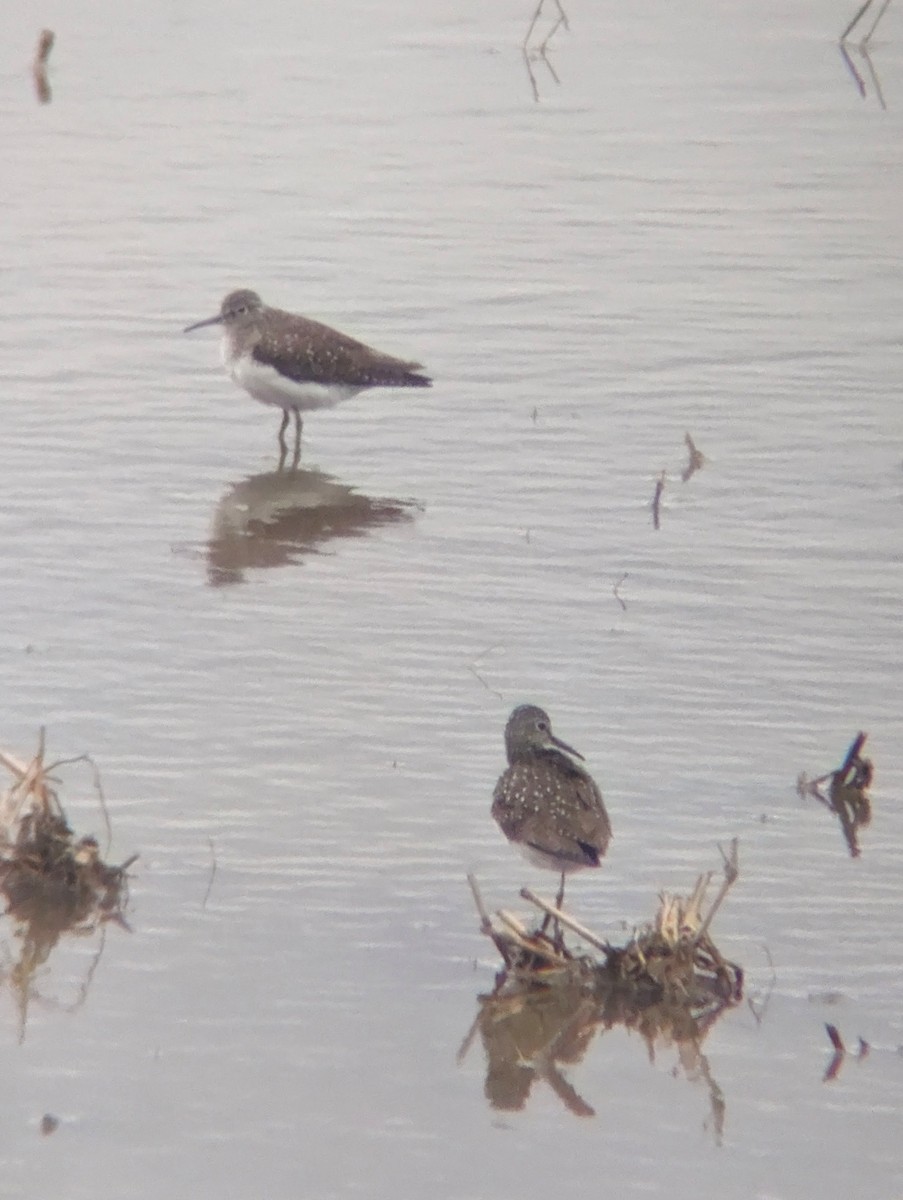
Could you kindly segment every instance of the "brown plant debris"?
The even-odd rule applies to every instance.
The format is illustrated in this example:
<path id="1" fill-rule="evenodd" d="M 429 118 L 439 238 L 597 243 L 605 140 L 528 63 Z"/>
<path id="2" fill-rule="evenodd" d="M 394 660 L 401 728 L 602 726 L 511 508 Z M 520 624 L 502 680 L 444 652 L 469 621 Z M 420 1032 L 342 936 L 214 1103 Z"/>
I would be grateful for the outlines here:
<path id="1" fill-rule="evenodd" d="M 47 74 L 47 63 L 55 41 L 54 32 L 48 29 L 43 29 L 40 34 L 32 65 L 32 75 L 36 93 L 39 103 L 46 104 L 52 100 L 52 93 Z"/>
<path id="2" fill-rule="evenodd" d="M 44 734 L 41 730 L 37 752 L 27 765 L 10 753 L 0 751 L 0 762 L 13 775 L 13 782 L 0 797 L 0 890 L 7 903 L 7 913 L 20 922 L 55 926 L 58 935 L 66 929 L 91 927 L 113 919 L 125 925 L 124 914 L 128 896 L 127 869 L 137 859 L 137 854 L 119 866 L 109 866 L 102 860 L 97 840 L 92 835 L 77 838 L 70 827 L 54 786 L 58 782 L 52 772 L 64 763 L 44 764 Z M 102 807 L 103 797 L 95 770 L 95 779 Z"/>
<path id="3" fill-rule="evenodd" d="M 681 481 L 686 482 L 699 470 L 701 470 L 706 460 L 704 456 L 697 448 L 689 432 L 685 433 L 685 441 L 688 451 L 688 462 L 681 474 Z"/>
<path id="4" fill-rule="evenodd" d="M 46 64 L 55 41 L 55 36 L 53 31 L 45 28 L 40 33 L 34 60 L 34 65 L 44 67 Z"/>
<path id="5" fill-rule="evenodd" d="M 811 781 L 803 771 L 798 777 L 795 789 L 801 798 L 814 797 L 838 818 L 850 855 L 857 858 L 861 854 L 857 830 L 870 824 L 872 813 L 871 801 L 867 793 L 873 778 L 872 762 L 861 755 L 868 735 L 859 731 L 848 749 L 842 765 Z M 828 786 L 827 796 L 822 789 L 826 782 Z"/>
<path id="6" fill-rule="evenodd" d="M 847 1056 L 848 1051 L 840 1032 L 835 1025 L 826 1022 L 825 1029 L 833 1049 L 833 1053 L 823 1076 L 823 1082 L 830 1082 L 836 1079 Z M 857 1061 L 861 1061 L 867 1057 L 871 1049 L 870 1044 L 860 1036 L 854 1057 Z"/>
<path id="7" fill-rule="evenodd" d="M 524 888 L 520 895 L 540 911 L 544 920 L 532 930 L 507 910 L 499 910 L 492 918 L 486 910 L 474 877 L 468 878 L 481 921 L 481 931 L 494 943 L 504 963 L 496 982 L 496 993 L 509 986 L 547 986 L 578 981 L 591 988 L 595 985 L 613 986 L 657 999 L 677 1000 L 691 1006 L 714 997 L 733 1004 L 742 998 L 743 972 L 739 966 L 723 958 L 709 934 L 710 923 L 738 875 L 737 842 L 735 838 L 727 854 L 723 853 L 723 882 L 714 900 L 706 909 L 705 900 L 714 873 L 700 874 L 689 897 L 661 893 L 658 910 L 652 920 L 635 931 L 625 946 L 614 946 L 553 905 Z M 601 958 L 567 947 L 563 930 L 573 932 L 581 942 L 600 952 Z M 546 932 L 550 916 L 553 922 L 551 934 Z"/>
<path id="8" fill-rule="evenodd" d="M 701 874 L 689 897 L 662 894 L 657 914 L 622 946 L 613 946 L 568 914 L 525 888 L 519 894 L 539 911 L 534 929 L 504 909 L 490 916 L 473 875 L 468 877 L 483 930 L 501 955 L 504 964 L 491 993 L 479 997 L 477 1014 L 457 1053 L 462 1062 L 478 1036 L 486 1057 L 485 1097 L 495 1110 L 523 1110 L 534 1087 L 545 1084 L 572 1115 L 583 1118 L 594 1117 L 595 1109 L 568 1080 L 564 1071 L 582 1060 L 594 1038 L 619 1025 L 641 1036 L 651 1062 L 660 1049 L 676 1053 L 675 1074 L 682 1073 L 690 1083 L 703 1083 L 709 1096 L 709 1114 L 705 1123 L 720 1144 L 727 1105 L 702 1046 L 707 1035 L 722 1014 L 742 999 L 742 968 L 724 959 L 708 934 L 712 918 L 738 875 L 736 839 L 723 857 L 724 877 L 719 893 L 708 907 L 704 901 L 714 873 Z M 583 945 L 580 950 L 567 946 L 565 932 L 573 933 Z M 550 916 L 554 929 L 545 932 Z"/>
<path id="9" fill-rule="evenodd" d="M 834 1050 L 841 1053 L 845 1053 L 846 1049 L 839 1031 L 833 1024 L 826 1023 L 825 1028 Z"/>
<path id="10" fill-rule="evenodd" d="M 628 578 L 628 572 L 624 571 L 613 587 L 613 594 L 624 612 L 627 610 L 627 605 L 620 594 L 620 588 L 625 583 Z"/>

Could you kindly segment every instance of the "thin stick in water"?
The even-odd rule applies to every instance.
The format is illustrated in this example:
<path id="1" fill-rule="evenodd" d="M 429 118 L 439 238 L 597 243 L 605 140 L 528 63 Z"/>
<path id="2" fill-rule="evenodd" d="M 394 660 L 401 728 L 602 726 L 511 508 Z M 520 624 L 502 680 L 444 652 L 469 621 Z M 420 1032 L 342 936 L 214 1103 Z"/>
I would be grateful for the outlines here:
<path id="1" fill-rule="evenodd" d="M 211 855 L 211 866 L 209 875 L 208 884 L 202 903 L 202 910 L 206 909 L 207 903 L 212 890 L 214 880 L 217 870 L 217 860 L 215 846 L 213 839 L 208 839 Z"/>
<path id="2" fill-rule="evenodd" d="M 722 857 L 724 870 L 724 880 L 707 915 L 700 926 L 694 938 L 694 944 L 698 945 L 707 932 L 715 915 L 723 901 L 727 893 L 738 877 L 739 873 L 738 858 L 738 841 L 736 837 L 731 840 L 729 852 L 726 854 L 721 846 L 718 847 Z"/>
<path id="3" fill-rule="evenodd" d="M 656 530 L 660 529 L 660 509 L 661 499 L 665 484 L 666 478 L 666 471 L 663 470 L 657 480 L 655 491 L 651 507 L 653 516 L 653 523 Z"/>
<path id="4" fill-rule="evenodd" d="M 620 586 L 628 579 L 628 572 L 625 571 L 614 585 L 613 590 L 613 594 L 623 610 L 626 611 L 627 607 L 626 602 L 621 597 L 619 593 Z"/>

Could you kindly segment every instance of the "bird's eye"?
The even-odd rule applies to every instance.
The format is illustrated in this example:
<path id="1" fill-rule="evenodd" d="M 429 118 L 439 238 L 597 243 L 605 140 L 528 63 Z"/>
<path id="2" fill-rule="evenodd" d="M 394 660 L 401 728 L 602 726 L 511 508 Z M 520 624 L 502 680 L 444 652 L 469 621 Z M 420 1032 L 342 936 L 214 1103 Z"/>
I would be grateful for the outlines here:
<path id="1" fill-rule="evenodd" d="M 542 732 L 548 732 L 548 724 L 543 721 L 537 721 L 537 729 Z"/>

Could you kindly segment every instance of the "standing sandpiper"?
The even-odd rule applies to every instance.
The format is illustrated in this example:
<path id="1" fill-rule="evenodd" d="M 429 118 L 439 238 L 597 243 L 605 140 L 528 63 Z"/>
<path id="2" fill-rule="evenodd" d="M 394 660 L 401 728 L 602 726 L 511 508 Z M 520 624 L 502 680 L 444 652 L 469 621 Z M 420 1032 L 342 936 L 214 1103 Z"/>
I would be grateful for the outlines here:
<path id="1" fill-rule="evenodd" d="M 296 452 L 301 443 L 301 411 L 330 407 L 371 387 L 430 387 L 431 381 L 418 363 L 404 361 L 381 353 L 322 323 L 265 305 L 257 293 L 246 288 L 230 293 L 223 299 L 219 314 L 186 327 L 184 333 L 216 323 L 225 326 L 221 346 L 222 361 L 233 380 L 259 402 L 283 409 L 283 417 L 279 432 L 280 447 L 286 452 L 284 437 L 290 413 L 294 413 Z"/>
<path id="2" fill-rule="evenodd" d="M 613 833 L 599 788 L 586 770 L 574 760 L 584 757 L 553 734 L 550 719 L 543 709 L 532 705 L 523 705 L 513 709 L 505 728 L 505 744 L 509 767 L 498 780 L 493 797 L 492 814 L 507 839 L 535 865 L 562 873 L 556 907 L 562 907 L 566 874 L 587 867 L 599 867 Z"/>

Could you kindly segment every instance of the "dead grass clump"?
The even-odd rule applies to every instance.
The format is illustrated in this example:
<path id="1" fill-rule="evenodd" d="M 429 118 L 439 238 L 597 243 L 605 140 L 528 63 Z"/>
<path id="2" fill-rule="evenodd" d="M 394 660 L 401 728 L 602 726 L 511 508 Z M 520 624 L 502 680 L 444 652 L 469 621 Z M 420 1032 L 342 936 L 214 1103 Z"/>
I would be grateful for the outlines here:
<path id="1" fill-rule="evenodd" d="M 662 894 L 655 918 L 637 930 L 625 945 L 616 947 L 526 888 L 520 894 L 543 913 L 543 923 L 531 930 L 505 909 L 498 911 L 492 919 L 486 911 L 475 880 L 469 877 L 484 934 L 492 940 L 504 962 L 494 990 L 580 982 L 588 988 L 620 989 L 642 1003 L 671 1002 L 693 1006 L 713 1000 L 735 1004 L 742 996 L 743 970 L 723 957 L 708 932 L 713 918 L 738 875 L 736 838 L 727 855 L 722 851 L 724 878 L 719 891 L 707 910 L 704 902 L 714 873 L 702 874 L 688 897 Z M 572 949 L 565 941 L 564 930 L 574 933 L 584 945 L 601 953 L 601 958 L 584 949 Z"/>
<path id="2" fill-rule="evenodd" d="M 0 752 L 0 761 L 13 776 L 13 782 L 0 797 L 0 890 L 7 901 L 7 913 L 20 922 L 55 926 L 58 933 L 74 926 L 93 925 L 113 919 L 124 924 L 124 911 L 128 899 L 127 870 L 137 856 L 118 866 L 108 866 L 101 857 L 97 840 L 91 836 L 77 838 L 71 829 L 53 785 L 58 783 L 52 772 L 64 763 L 44 764 L 44 736 L 42 730 L 37 752 L 27 765 L 8 752 Z M 95 767 L 95 784 L 108 832 L 109 824 Z M 85 757 L 73 761 L 91 761 Z"/>
<path id="3" fill-rule="evenodd" d="M 737 844 L 735 839 L 729 854 L 724 856 L 724 881 L 707 912 L 703 907 L 712 878 L 711 871 L 699 876 L 689 897 L 662 894 L 658 911 L 651 922 L 636 932 L 624 947 L 607 947 L 605 961 L 599 968 L 608 981 L 632 987 L 649 989 L 660 998 L 670 1000 L 683 998 L 692 1005 L 713 997 L 736 1003 L 742 997 L 743 973 L 741 968 L 723 957 L 708 932 L 712 919 L 738 874 Z"/>
<path id="4" fill-rule="evenodd" d="M 725 1099 L 703 1050 L 704 1039 L 723 1013 L 742 1000 L 743 974 L 739 966 L 723 958 L 709 934 L 712 919 L 738 875 L 736 839 L 723 857 L 724 877 L 714 901 L 705 906 L 713 872 L 701 874 L 689 896 L 662 895 L 657 913 L 622 946 L 614 946 L 528 889 L 520 892 L 543 916 L 534 929 L 505 910 L 488 914 L 474 878 L 468 877 L 484 931 L 504 960 L 492 993 L 480 996 L 477 1015 L 458 1053 L 461 1062 L 479 1035 L 486 1057 L 485 1095 L 493 1108 L 507 1112 L 523 1109 L 535 1087 L 546 1085 L 575 1117 L 592 1117 L 596 1111 L 568 1079 L 567 1069 L 582 1060 L 594 1038 L 619 1026 L 641 1037 L 651 1063 L 662 1050 L 676 1055 L 675 1072 L 707 1088 L 710 1109 L 705 1123 L 720 1144 L 725 1120 Z M 573 947 L 565 941 L 565 932 L 575 935 Z"/>

